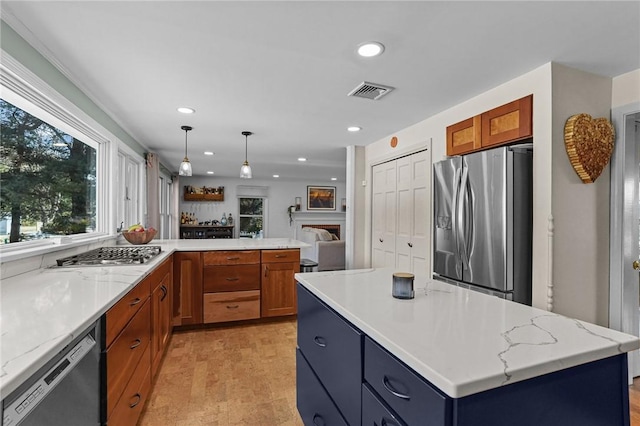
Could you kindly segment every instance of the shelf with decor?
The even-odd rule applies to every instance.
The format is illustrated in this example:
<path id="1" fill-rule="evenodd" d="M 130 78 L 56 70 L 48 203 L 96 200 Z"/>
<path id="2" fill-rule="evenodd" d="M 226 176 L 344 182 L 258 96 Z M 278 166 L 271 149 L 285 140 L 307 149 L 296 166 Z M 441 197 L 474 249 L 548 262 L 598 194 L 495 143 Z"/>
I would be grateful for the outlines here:
<path id="1" fill-rule="evenodd" d="M 184 188 L 184 201 L 215 201 L 219 202 L 224 201 L 224 186 L 216 187 L 195 187 L 187 185 Z"/>

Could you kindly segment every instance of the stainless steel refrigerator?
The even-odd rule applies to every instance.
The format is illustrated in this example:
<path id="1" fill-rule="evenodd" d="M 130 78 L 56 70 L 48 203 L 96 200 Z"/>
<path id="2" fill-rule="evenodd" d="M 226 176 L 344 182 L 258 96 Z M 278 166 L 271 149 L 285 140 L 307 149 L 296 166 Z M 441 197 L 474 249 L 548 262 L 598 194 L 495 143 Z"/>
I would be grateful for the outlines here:
<path id="1" fill-rule="evenodd" d="M 515 148 L 503 147 L 451 158 L 434 164 L 434 278 L 446 281 L 531 306 L 532 204 L 532 164 L 533 152 L 529 145 Z"/>

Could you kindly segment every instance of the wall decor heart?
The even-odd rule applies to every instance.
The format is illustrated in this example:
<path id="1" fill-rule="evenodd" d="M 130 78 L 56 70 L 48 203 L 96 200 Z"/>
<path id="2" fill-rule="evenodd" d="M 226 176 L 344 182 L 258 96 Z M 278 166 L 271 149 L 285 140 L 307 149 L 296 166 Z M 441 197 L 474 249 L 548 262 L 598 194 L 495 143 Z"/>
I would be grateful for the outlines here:
<path id="1" fill-rule="evenodd" d="M 614 128 L 608 119 L 604 118 L 593 119 L 589 114 L 581 113 L 570 117 L 565 124 L 564 135 L 565 147 L 571 164 L 583 183 L 594 183 L 608 163 L 612 155 L 614 144 Z"/>

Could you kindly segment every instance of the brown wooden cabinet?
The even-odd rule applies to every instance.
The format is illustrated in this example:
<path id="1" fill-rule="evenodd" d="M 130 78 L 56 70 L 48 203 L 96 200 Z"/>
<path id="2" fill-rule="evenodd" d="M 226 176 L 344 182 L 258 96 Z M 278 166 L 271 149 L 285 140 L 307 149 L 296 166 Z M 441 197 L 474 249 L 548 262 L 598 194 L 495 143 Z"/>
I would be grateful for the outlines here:
<path id="1" fill-rule="evenodd" d="M 487 147 L 498 145 L 531 137 L 533 133 L 532 126 L 532 106 L 533 94 L 523 98 L 504 105 L 486 112 L 481 115 L 482 127 L 482 147 Z"/>
<path id="2" fill-rule="evenodd" d="M 151 376 L 155 377 L 171 334 L 172 326 L 172 278 L 173 280 L 172 267 L 173 263 L 171 258 L 165 261 L 153 271 L 150 277 L 153 288 L 151 298 Z"/>
<path id="3" fill-rule="evenodd" d="M 106 339 L 107 343 L 105 347 L 105 376 L 106 400 L 105 404 L 107 423 L 123 425 L 136 425 L 140 411 L 131 412 L 131 410 L 145 401 L 149 387 L 144 382 L 138 381 L 150 376 L 150 306 L 149 297 L 150 279 L 145 279 L 140 283 L 106 313 Z M 139 403 L 132 407 L 121 401 L 126 401 L 137 395 Z M 118 423 L 112 420 L 113 415 L 119 418 L 123 421 Z M 116 325 L 126 322 L 118 331 Z M 127 392 L 132 389 L 137 390 L 132 395 Z M 144 394 L 139 392 L 147 389 Z"/>
<path id="4" fill-rule="evenodd" d="M 259 250 L 241 250 L 239 251 L 215 251 L 203 253 L 203 311 L 204 323 L 224 322 L 260 318 L 260 263 L 261 259 Z"/>
<path id="5" fill-rule="evenodd" d="M 464 154 L 532 137 L 533 135 L 532 117 L 533 95 L 525 97 L 485 112 L 480 115 L 467 119 L 447 127 L 446 131 L 447 141 L 447 155 L 451 156 Z"/>
<path id="6" fill-rule="evenodd" d="M 203 322 L 202 308 L 203 310 L 203 273 L 201 256 L 201 252 L 174 252 L 173 279 L 173 326 L 200 324 Z"/>
<path id="7" fill-rule="evenodd" d="M 268 317 L 292 315 L 297 314 L 297 307 L 296 286 L 294 274 L 299 272 L 300 262 L 300 254 L 298 249 L 290 249 L 286 250 L 262 250 L 262 273 L 261 306 L 261 317 Z"/>
<path id="8" fill-rule="evenodd" d="M 481 148 L 481 116 L 476 116 L 447 127 L 447 155 L 451 156 L 458 155 L 476 150 Z"/>

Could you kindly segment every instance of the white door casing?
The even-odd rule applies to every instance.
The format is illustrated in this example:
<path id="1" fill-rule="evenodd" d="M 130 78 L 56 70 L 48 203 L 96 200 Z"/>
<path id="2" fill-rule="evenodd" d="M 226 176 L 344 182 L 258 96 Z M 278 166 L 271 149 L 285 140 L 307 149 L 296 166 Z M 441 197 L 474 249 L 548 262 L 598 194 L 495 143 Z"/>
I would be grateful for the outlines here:
<path id="1" fill-rule="evenodd" d="M 616 141 L 611 163 L 610 264 L 609 327 L 620 331 L 638 336 L 640 331 L 639 294 L 639 272 L 634 270 L 632 265 L 633 261 L 638 259 L 640 253 L 639 246 L 640 233 L 639 229 L 640 213 L 638 189 L 639 181 L 640 142 L 639 138 L 640 116 L 640 104 L 637 103 L 614 109 L 611 114 L 616 132 Z M 634 377 L 640 375 L 640 357 L 637 350 L 629 353 L 629 382 Z"/>

